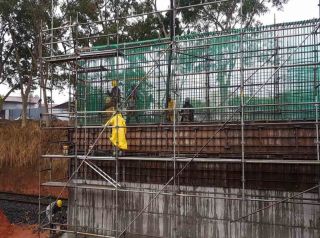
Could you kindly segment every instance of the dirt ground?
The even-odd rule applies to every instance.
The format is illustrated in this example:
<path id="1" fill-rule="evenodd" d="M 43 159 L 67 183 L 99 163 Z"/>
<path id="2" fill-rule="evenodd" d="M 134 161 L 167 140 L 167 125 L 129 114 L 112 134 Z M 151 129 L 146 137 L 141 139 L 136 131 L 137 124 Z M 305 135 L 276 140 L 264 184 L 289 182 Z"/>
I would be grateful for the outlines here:
<path id="1" fill-rule="evenodd" d="M 8 192 L 20 194 L 30 195 L 34 195 L 38 196 L 39 188 L 38 172 L 38 168 L 33 166 L 17 167 L 11 167 L 5 166 L 0 168 L 0 192 Z M 61 188 L 56 188 L 42 187 L 41 195 L 46 196 L 50 195 L 53 196 L 57 196 L 61 193 Z M 61 197 L 66 199 L 68 196 L 66 190 Z"/>
<path id="2" fill-rule="evenodd" d="M 34 225 L 18 225 L 10 224 L 10 223 L 4 214 L 0 211 L 0 238 L 38 238 L 39 236 L 36 230 L 36 226 Z M 41 233 L 39 238 L 46 238 L 49 236 L 48 233 Z"/>

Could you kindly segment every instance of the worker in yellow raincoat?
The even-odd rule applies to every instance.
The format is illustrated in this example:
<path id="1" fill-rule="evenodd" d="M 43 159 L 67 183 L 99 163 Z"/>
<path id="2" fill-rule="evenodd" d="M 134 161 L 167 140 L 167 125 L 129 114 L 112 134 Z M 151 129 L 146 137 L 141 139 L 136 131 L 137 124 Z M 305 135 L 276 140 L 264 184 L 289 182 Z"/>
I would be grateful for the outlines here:
<path id="1" fill-rule="evenodd" d="M 126 122 L 121 113 L 117 113 L 111 117 L 106 123 L 106 126 L 113 126 L 111 135 L 110 140 L 112 142 L 113 146 L 117 147 L 121 150 L 127 150 L 128 146 L 127 147 L 126 132 Z"/>
<path id="2" fill-rule="evenodd" d="M 174 114 L 173 110 L 175 109 L 175 102 L 171 97 L 170 95 L 168 98 L 168 101 L 166 107 L 168 110 L 166 112 L 166 121 L 169 122 L 173 122 L 174 120 Z"/>

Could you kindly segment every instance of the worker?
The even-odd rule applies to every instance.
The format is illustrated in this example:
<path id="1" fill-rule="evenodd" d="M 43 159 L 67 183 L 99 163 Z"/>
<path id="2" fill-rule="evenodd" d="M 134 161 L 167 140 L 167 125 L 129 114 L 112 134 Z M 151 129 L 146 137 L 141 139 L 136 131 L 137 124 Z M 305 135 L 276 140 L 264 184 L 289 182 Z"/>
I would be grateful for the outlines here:
<path id="1" fill-rule="evenodd" d="M 168 99 L 166 107 L 168 110 L 166 112 L 166 121 L 169 122 L 173 122 L 174 120 L 174 114 L 173 109 L 175 109 L 175 102 L 171 97 L 170 95 L 168 98 Z"/>
<path id="2" fill-rule="evenodd" d="M 113 146 L 118 148 L 119 149 L 120 149 L 121 154 L 123 150 L 127 150 L 128 146 L 127 147 L 126 134 L 126 122 L 121 113 L 117 112 L 106 122 L 106 126 L 113 126 L 112 130 L 111 137 L 109 138 Z"/>
<path id="3" fill-rule="evenodd" d="M 121 91 L 119 87 L 118 86 L 118 82 L 116 80 L 112 80 L 112 88 L 111 93 L 108 89 L 107 93 L 110 98 L 109 105 L 106 107 L 108 108 L 112 107 L 117 108 L 118 104 L 119 102 L 120 104 L 121 92 Z"/>
<path id="4" fill-rule="evenodd" d="M 111 97 L 107 94 L 107 96 L 105 100 L 105 106 L 106 104 L 105 110 L 107 111 L 106 113 L 106 117 L 107 119 L 111 118 L 111 115 L 112 117 L 114 110 L 115 112 L 115 107 L 113 105 L 111 101 Z"/>
<path id="5" fill-rule="evenodd" d="M 183 103 L 183 108 L 187 108 L 182 110 L 181 109 L 180 115 L 181 113 L 181 122 L 193 122 L 194 120 L 194 109 L 192 109 L 193 107 L 191 103 L 190 104 L 190 99 L 188 96 L 185 100 L 184 105 Z"/>
<path id="6" fill-rule="evenodd" d="M 118 106 L 119 101 L 120 103 L 121 92 L 120 87 L 119 89 L 118 84 L 116 80 L 112 80 L 112 88 L 111 93 L 108 89 L 107 94 L 107 95 L 105 103 L 106 107 L 105 108 L 107 112 L 106 114 L 108 120 L 112 115 L 113 113 L 110 111 L 115 111 Z"/>
<path id="7" fill-rule="evenodd" d="M 56 216 L 60 211 L 61 213 L 62 207 L 62 200 L 58 199 L 58 200 L 51 203 L 46 207 L 46 216 L 49 222 L 51 228 L 53 228 L 53 224 L 52 224 L 54 216 L 55 218 Z"/>
<path id="8" fill-rule="evenodd" d="M 130 94 L 128 98 L 128 109 L 131 110 L 136 110 L 137 92 L 137 87 L 138 86 L 132 85 Z M 131 119 L 134 118 L 136 123 L 138 122 L 137 112 L 133 111 L 129 111 L 127 114 L 127 122 L 130 123 Z"/>

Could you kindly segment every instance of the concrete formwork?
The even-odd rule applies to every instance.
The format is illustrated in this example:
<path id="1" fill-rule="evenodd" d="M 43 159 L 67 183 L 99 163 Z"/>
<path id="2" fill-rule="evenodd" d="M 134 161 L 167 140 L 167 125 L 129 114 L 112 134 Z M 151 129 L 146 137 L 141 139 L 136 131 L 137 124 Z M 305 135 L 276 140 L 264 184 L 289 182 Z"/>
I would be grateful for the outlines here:
<path id="1" fill-rule="evenodd" d="M 320 210 L 319 205 L 311 205 L 319 198 L 317 193 L 307 193 L 302 196 L 306 201 L 311 200 L 306 204 L 299 203 L 300 199 L 278 205 L 249 217 L 240 222 L 231 222 L 239 217 L 250 213 L 272 203 L 259 201 L 241 201 L 241 190 L 232 188 L 206 187 L 180 186 L 176 196 L 170 195 L 160 195 L 130 227 L 124 237 L 204 237 L 220 238 L 245 237 L 278 238 L 282 237 L 311 238 L 320 237 Z M 80 231 L 108 235 L 115 235 L 116 220 L 115 191 L 109 190 L 77 189 L 78 229 Z M 153 193 L 130 192 L 118 191 L 118 230 L 122 231 L 155 194 Z M 247 199 L 278 199 L 291 196 L 291 192 L 264 190 L 247 190 Z M 124 187 L 133 187 L 145 190 L 159 190 L 164 185 L 152 184 L 123 183 Z M 69 225 L 75 225 L 74 215 L 75 203 L 71 203 L 69 209 Z M 86 184 L 103 185 L 107 187 L 103 181 L 90 181 Z M 204 197 L 181 196 L 186 193 L 197 195 L 201 195 Z M 174 187 L 170 186 L 165 191 L 172 191 Z"/>

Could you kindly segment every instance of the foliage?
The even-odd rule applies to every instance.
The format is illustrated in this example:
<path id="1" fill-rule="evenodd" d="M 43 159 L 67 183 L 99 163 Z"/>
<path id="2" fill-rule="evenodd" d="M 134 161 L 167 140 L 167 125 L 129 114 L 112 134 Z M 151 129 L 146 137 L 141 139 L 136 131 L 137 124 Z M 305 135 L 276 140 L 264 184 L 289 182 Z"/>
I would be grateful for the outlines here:
<path id="1" fill-rule="evenodd" d="M 30 94 L 37 86 L 37 79 L 39 76 L 38 66 L 40 43 L 40 36 L 41 24 L 38 22 L 50 23 L 50 17 L 47 13 L 50 5 L 50 1 L 24 0 L 15 0 L 13 1 L 2 1 L 0 6 L 1 12 L 1 25 L 6 27 L 5 33 L 1 37 L 6 40 L 6 44 L 5 48 L 8 50 L 7 55 L 7 60 L 3 64 L 3 73 L 6 77 L 2 79 L 7 85 L 11 86 L 10 92 L 15 89 L 19 89 L 23 103 L 22 120 L 22 126 L 26 125 L 27 102 Z M 11 54 L 9 54 L 11 49 Z"/>
<path id="2" fill-rule="evenodd" d="M 197 7 L 185 9 L 180 10 L 179 12 L 181 15 L 183 23 L 186 24 L 186 29 L 189 31 L 198 31 L 202 32 L 215 31 L 223 31 L 232 29 L 240 25 L 243 20 L 243 27 L 249 27 L 260 23 L 258 18 L 269 11 L 269 6 L 275 8 L 280 9 L 290 0 L 243 0 L 243 4 L 242 13 L 241 12 L 241 0 L 236 0 L 234 1 L 227 1 L 220 3 L 208 5 L 204 7 Z M 201 0 L 180 0 L 180 6 L 184 6 L 198 4 L 202 2 Z M 210 0 L 208 2 L 213 2 L 216 0 Z"/>

